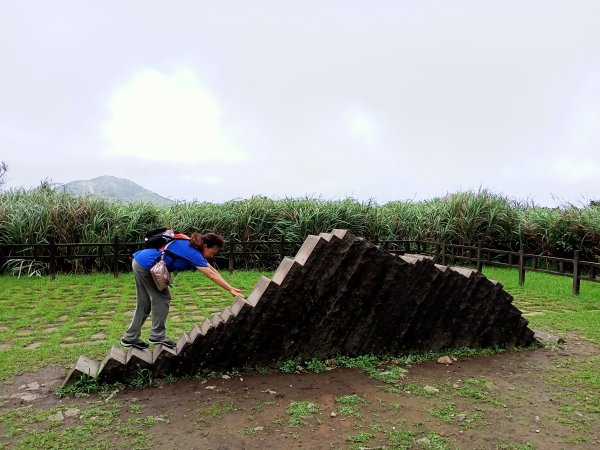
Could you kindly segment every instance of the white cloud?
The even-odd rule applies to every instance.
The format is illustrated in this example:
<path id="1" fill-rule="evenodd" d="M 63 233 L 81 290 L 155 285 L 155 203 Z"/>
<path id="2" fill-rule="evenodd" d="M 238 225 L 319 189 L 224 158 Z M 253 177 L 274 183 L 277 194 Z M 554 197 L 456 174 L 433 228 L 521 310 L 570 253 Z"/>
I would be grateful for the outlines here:
<path id="1" fill-rule="evenodd" d="M 181 68 L 168 75 L 152 69 L 146 69 L 136 75 L 131 81 L 116 92 L 110 100 L 111 118 L 103 124 L 103 131 L 106 139 L 108 152 L 124 156 L 132 156 L 149 160 L 165 160 L 185 162 L 232 162 L 245 160 L 246 155 L 236 147 L 223 123 L 223 114 L 217 98 L 201 84 L 192 70 L 185 68 Z"/>

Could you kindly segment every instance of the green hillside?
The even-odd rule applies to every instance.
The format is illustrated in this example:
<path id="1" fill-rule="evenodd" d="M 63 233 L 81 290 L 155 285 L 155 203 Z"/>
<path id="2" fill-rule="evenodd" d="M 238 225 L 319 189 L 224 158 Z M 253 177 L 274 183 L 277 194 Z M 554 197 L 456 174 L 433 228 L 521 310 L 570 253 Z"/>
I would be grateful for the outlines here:
<path id="1" fill-rule="evenodd" d="M 89 180 L 80 180 L 71 182 L 64 184 L 64 189 L 72 195 L 79 196 L 92 195 L 111 200 L 119 200 L 129 202 L 139 202 L 150 203 L 162 206 L 172 205 L 174 201 L 163 197 L 153 192 L 148 190 L 129 180 L 106 175 Z"/>

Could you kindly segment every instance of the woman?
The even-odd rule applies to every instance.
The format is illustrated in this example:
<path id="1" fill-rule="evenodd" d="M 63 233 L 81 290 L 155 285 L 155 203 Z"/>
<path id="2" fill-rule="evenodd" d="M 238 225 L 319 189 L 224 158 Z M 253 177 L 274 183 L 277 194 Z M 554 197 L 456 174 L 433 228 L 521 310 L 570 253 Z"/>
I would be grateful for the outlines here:
<path id="1" fill-rule="evenodd" d="M 176 346 L 176 342 L 167 338 L 165 322 L 168 314 L 171 297 L 168 286 L 162 292 L 158 290 L 149 270 L 162 254 L 161 250 L 153 249 L 143 249 L 133 254 L 132 266 L 136 284 L 136 309 L 130 326 L 121 339 L 121 344 L 126 347 L 134 347 L 140 349 L 148 349 L 148 344 L 140 339 L 142 325 L 150 314 L 152 314 L 152 326 L 149 337 L 149 343 L 154 344 L 161 344 L 172 349 Z M 224 245 L 223 237 L 213 233 L 202 235 L 198 233 L 193 233 L 190 239 L 175 239 L 169 244 L 164 256 L 164 260 L 170 272 L 197 269 L 215 283 L 236 297 L 243 299 L 243 295 L 240 289 L 232 287 L 207 261 L 215 255 Z"/>

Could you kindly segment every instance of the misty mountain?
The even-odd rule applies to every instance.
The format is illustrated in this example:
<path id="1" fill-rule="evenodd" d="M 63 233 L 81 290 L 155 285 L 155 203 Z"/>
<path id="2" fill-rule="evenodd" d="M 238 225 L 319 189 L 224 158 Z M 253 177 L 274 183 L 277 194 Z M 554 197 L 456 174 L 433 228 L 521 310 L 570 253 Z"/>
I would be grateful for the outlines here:
<path id="1" fill-rule="evenodd" d="M 162 206 L 167 206 L 174 203 L 174 201 L 163 197 L 151 191 L 144 188 L 129 180 L 111 176 L 105 175 L 89 180 L 79 180 L 70 182 L 63 185 L 66 191 L 75 196 L 83 196 L 89 194 L 111 200 L 118 200 L 130 202 L 142 202 L 151 203 Z"/>

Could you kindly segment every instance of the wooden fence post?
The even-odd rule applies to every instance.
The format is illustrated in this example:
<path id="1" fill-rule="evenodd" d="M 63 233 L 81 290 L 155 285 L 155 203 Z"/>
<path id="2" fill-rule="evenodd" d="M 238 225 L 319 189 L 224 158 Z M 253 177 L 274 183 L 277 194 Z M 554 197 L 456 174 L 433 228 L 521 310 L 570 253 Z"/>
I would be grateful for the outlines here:
<path id="1" fill-rule="evenodd" d="M 446 243 L 444 242 L 442 242 L 442 265 L 446 266 L 447 264 L 447 250 Z"/>
<path id="2" fill-rule="evenodd" d="M 477 255 L 476 253 L 477 260 L 476 265 L 477 271 L 481 272 L 483 264 L 482 261 L 482 241 L 480 240 L 478 241 L 477 250 Z"/>
<path id="3" fill-rule="evenodd" d="M 524 252 L 523 247 L 521 244 L 519 251 L 519 284 L 520 286 L 524 285 L 525 281 L 525 267 Z"/>
<path id="4" fill-rule="evenodd" d="M 234 269 L 234 243 L 232 238 L 230 238 L 228 242 L 229 246 L 229 257 L 228 266 L 229 273 L 233 273 Z"/>
<path id="5" fill-rule="evenodd" d="M 282 262 L 285 257 L 285 235 L 282 234 L 281 238 L 280 247 L 280 259 Z"/>
<path id="6" fill-rule="evenodd" d="M 49 264 L 50 277 L 51 279 L 55 279 L 56 275 L 56 246 L 54 240 L 54 238 L 50 238 L 49 243 L 49 251 L 50 255 Z"/>
<path id="7" fill-rule="evenodd" d="M 113 243 L 113 274 L 116 279 L 118 277 L 118 273 L 119 251 L 119 239 L 118 235 L 115 235 Z"/>
<path id="8" fill-rule="evenodd" d="M 579 295 L 580 289 L 580 285 L 579 262 L 579 255 L 580 251 L 575 249 L 574 253 L 573 264 L 573 292 L 575 295 Z"/>

